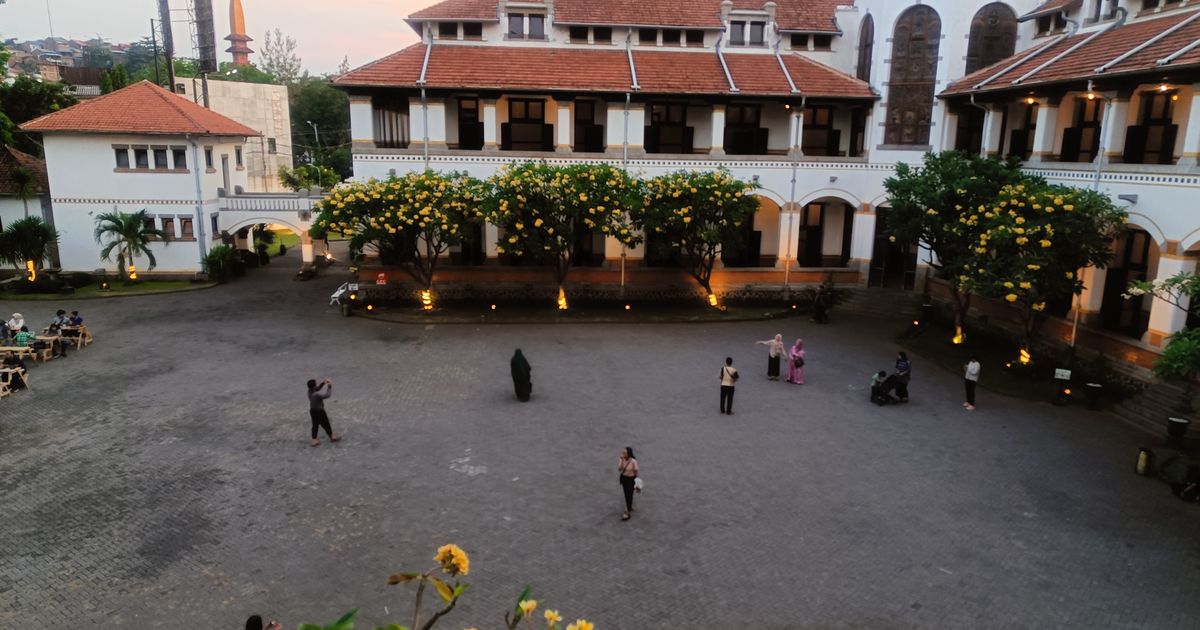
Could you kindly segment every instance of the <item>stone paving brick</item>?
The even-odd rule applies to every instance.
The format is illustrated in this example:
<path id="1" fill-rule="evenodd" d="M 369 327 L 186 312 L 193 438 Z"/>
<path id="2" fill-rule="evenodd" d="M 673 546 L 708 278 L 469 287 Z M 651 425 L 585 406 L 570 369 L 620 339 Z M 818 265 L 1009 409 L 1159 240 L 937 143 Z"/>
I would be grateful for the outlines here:
<path id="1" fill-rule="evenodd" d="M 979 412 L 962 412 L 959 379 L 915 358 L 912 404 L 879 410 L 865 401 L 869 373 L 891 365 L 890 326 L 842 315 L 825 328 L 802 321 L 680 325 L 410 326 L 341 318 L 326 302 L 339 277 L 291 283 L 292 265 L 277 263 L 234 284 L 201 292 L 61 304 L 81 309 L 99 340 L 68 359 L 32 368 L 33 390 L 0 401 L 0 627 L 95 628 L 176 627 L 235 628 L 254 611 L 295 624 L 331 620 L 350 607 L 362 607 L 361 626 L 407 619 L 412 592 L 383 583 L 392 571 L 427 568 L 435 547 L 452 540 L 471 552 L 473 589 L 445 627 L 496 628 L 524 584 L 568 619 L 590 618 L 603 630 L 687 627 L 808 628 L 1193 628 L 1200 613 L 1200 555 L 1194 536 L 1200 511 L 1173 498 L 1163 485 L 1131 474 L 1138 435 L 1097 415 L 981 393 Z M 763 349 L 751 343 L 777 333 L 804 337 L 809 354 L 804 387 L 764 381 Z M 328 408 L 343 442 L 310 449 L 302 381 L 323 375 L 337 383 Z M 647 484 L 632 521 L 623 524 L 614 457 L 626 443 L 637 449 Z M 742 371 L 733 417 L 717 415 L 716 371 L 727 354 Z M 517 403 L 506 365 L 514 347 L 522 347 L 534 367 L 534 401 Z M 51 316 L 57 303 L 0 303 L 0 313 L 19 310 L 33 321 Z"/>

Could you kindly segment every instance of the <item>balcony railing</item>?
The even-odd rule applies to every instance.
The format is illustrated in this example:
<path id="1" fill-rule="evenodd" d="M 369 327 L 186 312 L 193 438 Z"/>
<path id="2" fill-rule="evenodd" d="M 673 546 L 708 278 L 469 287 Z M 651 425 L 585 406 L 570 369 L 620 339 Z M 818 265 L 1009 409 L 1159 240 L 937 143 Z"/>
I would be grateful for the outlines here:
<path id="1" fill-rule="evenodd" d="M 769 132 L 768 128 L 750 127 L 726 127 L 724 135 L 724 149 L 728 154 L 743 155 L 763 155 L 768 153 L 768 138 Z"/>
<path id="2" fill-rule="evenodd" d="M 644 135 L 645 149 L 647 153 L 666 153 L 685 154 L 692 153 L 694 149 L 694 127 L 672 126 L 651 126 L 645 127 Z"/>
<path id="3" fill-rule="evenodd" d="M 1165 125 L 1136 125 L 1128 127 L 1125 142 L 1123 154 L 1123 162 L 1130 164 L 1172 164 L 1174 157 L 1174 149 L 1178 132 L 1178 125 L 1173 124 Z"/>

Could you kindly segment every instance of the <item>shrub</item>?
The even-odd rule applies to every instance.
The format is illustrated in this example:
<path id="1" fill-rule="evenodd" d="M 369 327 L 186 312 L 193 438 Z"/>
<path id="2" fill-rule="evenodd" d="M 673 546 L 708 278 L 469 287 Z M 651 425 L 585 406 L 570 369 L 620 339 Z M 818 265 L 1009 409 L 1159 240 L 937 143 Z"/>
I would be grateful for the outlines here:
<path id="1" fill-rule="evenodd" d="M 252 269 L 260 266 L 260 259 L 258 253 L 247 250 L 238 250 L 238 254 L 245 269 Z"/>
<path id="2" fill-rule="evenodd" d="M 211 279 L 219 283 L 228 282 L 232 277 L 245 273 L 236 249 L 227 245 L 221 245 L 213 248 L 205 257 L 203 261 L 204 269 Z"/>
<path id="3" fill-rule="evenodd" d="M 95 280 L 91 274 L 83 272 L 72 272 L 62 276 L 70 287 L 77 289 L 91 285 Z"/>
<path id="4" fill-rule="evenodd" d="M 67 285 L 61 278 L 46 276 L 39 276 L 34 282 L 22 281 L 16 283 L 13 287 L 15 293 L 20 294 L 28 294 L 57 293 Z"/>

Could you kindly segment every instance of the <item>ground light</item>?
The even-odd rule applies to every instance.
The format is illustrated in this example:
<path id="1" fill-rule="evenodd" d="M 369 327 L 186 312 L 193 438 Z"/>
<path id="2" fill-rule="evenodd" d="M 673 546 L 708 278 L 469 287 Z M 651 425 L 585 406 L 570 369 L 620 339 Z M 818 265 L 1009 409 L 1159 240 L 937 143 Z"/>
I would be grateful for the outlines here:
<path id="1" fill-rule="evenodd" d="M 494 311 L 497 309 L 497 305 L 495 304 L 491 304 L 490 307 L 490 309 Z"/>
<path id="2" fill-rule="evenodd" d="M 25 266 L 27 273 L 27 280 L 31 282 L 35 281 L 37 276 L 36 271 L 36 266 L 34 260 L 25 260 Z"/>
<path id="3" fill-rule="evenodd" d="M 325 260 L 328 262 L 331 262 L 335 259 L 330 251 L 326 251 L 324 255 Z"/>
<path id="4" fill-rule="evenodd" d="M 630 304 L 626 304 L 624 307 L 624 308 L 626 311 L 630 311 L 631 310 L 631 306 Z"/>
<path id="5" fill-rule="evenodd" d="M 568 309 L 568 304 L 564 289 L 560 286 L 558 291 L 557 304 L 558 309 L 564 311 Z"/>
<path id="6" fill-rule="evenodd" d="M 1069 403 L 1072 393 L 1071 388 L 1067 385 L 1060 385 L 1058 388 L 1055 404 L 1060 405 L 1065 405 Z"/>
<path id="7" fill-rule="evenodd" d="M 709 293 L 707 297 L 708 302 L 710 306 L 715 307 L 719 307 L 717 296 L 713 293 Z"/>
<path id="8" fill-rule="evenodd" d="M 369 304 L 366 306 L 366 310 L 369 312 L 373 312 L 374 308 L 374 306 L 373 304 Z"/>
<path id="9" fill-rule="evenodd" d="M 422 306 L 424 310 L 433 310 L 433 300 L 432 291 L 428 289 L 421 291 L 421 298 Z"/>
<path id="10" fill-rule="evenodd" d="M 965 341 L 965 333 L 961 326 L 956 326 L 956 333 L 952 339 L 952 343 L 956 345 L 962 345 Z"/>
<path id="11" fill-rule="evenodd" d="M 128 280 L 137 280 L 138 278 L 136 267 L 135 265 L 128 265 Z"/>
<path id="12" fill-rule="evenodd" d="M 1029 365 L 1031 362 L 1031 356 L 1027 348 L 1021 348 L 1020 353 L 1018 358 L 1018 362 L 1022 365 Z"/>
<path id="13" fill-rule="evenodd" d="M 99 286 L 101 291 L 107 291 L 110 289 L 109 284 L 106 280 L 102 280 L 104 281 L 101 281 Z"/>

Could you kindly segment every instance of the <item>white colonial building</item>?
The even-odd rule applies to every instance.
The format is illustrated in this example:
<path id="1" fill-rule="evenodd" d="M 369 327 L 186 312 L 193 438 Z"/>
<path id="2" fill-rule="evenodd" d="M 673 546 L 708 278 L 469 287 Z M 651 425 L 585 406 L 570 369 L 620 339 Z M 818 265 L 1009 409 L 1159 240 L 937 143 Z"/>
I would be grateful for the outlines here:
<path id="1" fill-rule="evenodd" d="M 838 282 L 920 291 L 925 254 L 890 243 L 880 232 L 888 203 L 883 184 L 898 162 L 919 163 L 923 152 L 954 149 L 1018 156 L 1051 182 L 1098 187 L 1131 211 L 1131 232 L 1115 246 L 1118 260 L 1107 271 L 1088 270 L 1089 287 L 1079 305 L 1085 320 L 1116 334 L 1157 344 L 1184 323 L 1168 304 L 1122 300 L 1119 294 L 1129 280 L 1193 269 L 1200 241 L 1200 213 L 1188 201 L 1200 192 L 1200 99 L 1193 98 L 1200 81 L 1200 6 L 1193 0 L 1016 0 L 1005 2 L 930 0 L 917 4 L 884 0 L 649 0 L 600 3 L 588 0 L 448 0 L 408 16 L 422 42 L 334 79 L 350 96 L 356 178 L 378 177 L 413 169 L 464 170 L 481 177 L 514 160 L 610 161 L 649 176 L 676 169 L 730 168 L 736 176 L 760 183 L 761 208 L 747 237 L 747 254 L 726 258 L 714 284 L 735 287 L 808 283 L 831 275 Z M 596 266 L 588 281 L 602 281 L 621 259 L 632 269 L 652 270 L 657 262 L 598 237 L 581 239 L 577 260 Z M 479 277 L 502 275 L 506 260 L 495 255 L 496 227 L 488 226 L 454 258 L 465 265 L 477 264 Z"/>
<path id="2" fill-rule="evenodd" d="M 247 187 L 246 142 L 256 137 L 256 131 L 150 83 L 143 82 L 27 122 L 21 129 L 42 134 L 53 208 L 53 222 L 60 235 L 59 249 L 62 269 L 69 271 L 115 270 L 115 262 L 100 260 L 101 246 L 94 237 L 97 216 L 103 213 L 148 211 L 150 223 L 167 234 L 165 241 L 152 244 L 159 272 L 195 272 L 201 270 L 201 261 L 223 229 L 240 229 L 243 225 L 221 225 L 218 212 L 222 199 Z"/>

